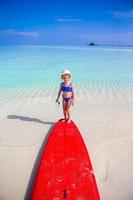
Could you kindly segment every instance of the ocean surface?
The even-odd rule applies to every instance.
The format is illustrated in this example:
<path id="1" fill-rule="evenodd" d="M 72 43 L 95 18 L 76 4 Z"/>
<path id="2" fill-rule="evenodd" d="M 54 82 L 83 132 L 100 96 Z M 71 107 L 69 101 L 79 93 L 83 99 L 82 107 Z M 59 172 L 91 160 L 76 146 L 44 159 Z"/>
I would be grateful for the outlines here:
<path id="1" fill-rule="evenodd" d="M 50 95 L 55 95 L 57 88 L 60 83 L 60 75 L 63 69 L 68 69 L 72 72 L 73 78 L 73 82 L 76 86 L 78 96 L 79 95 L 90 91 L 99 91 L 103 89 L 107 92 L 111 87 L 113 91 L 117 92 L 117 90 L 126 91 L 126 89 L 128 93 L 128 88 L 133 89 L 133 48 L 111 47 L 98 47 L 80 46 L 82 47 L 66 46 L 0 46 L 0 98 L 12 99 L 15 98 L 25 98 L 42 97 Z"/>

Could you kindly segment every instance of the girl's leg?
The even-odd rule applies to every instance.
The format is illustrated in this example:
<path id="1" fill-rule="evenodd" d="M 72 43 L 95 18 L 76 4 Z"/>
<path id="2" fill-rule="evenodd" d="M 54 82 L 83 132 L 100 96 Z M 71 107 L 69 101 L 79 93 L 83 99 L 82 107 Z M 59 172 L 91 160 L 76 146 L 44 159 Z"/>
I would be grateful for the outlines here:
<path id="1" fill-rule="evenodd" d="M 71 105 L 71 98 L 67 103 L 67 110 L 66 111 L 68 116 L 68 120 L 67 123 L 70 123 L 71 121 L 70 109 Z"/>
<path id="2" fill-rule="evenodd" d="M 67 103 L 63 98 L 62 103 L 63 109 L 64 119 L 62 121 L 68 120 L 67 119 L 67 112 L 66 111 L 67 107 Z"/>

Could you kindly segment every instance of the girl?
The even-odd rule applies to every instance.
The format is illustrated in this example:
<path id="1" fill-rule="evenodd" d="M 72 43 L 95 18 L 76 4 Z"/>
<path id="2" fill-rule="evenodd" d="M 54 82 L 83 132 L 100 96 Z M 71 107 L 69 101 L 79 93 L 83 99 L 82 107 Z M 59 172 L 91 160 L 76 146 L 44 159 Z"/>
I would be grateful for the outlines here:
<path id="1" fill-rule="evenodd" d="M 62 92 L 62 98 L 63 98 L 62 102 L 64 117 L 65 118 L 61 120 L 63 121 L 67 121 L 67 123 L 70 123 L 71 119 L 70 114 L 70 109 L 71 105 L 74 105 L 74 95 L 75 97 L 74 91 L 74 87 L 72 83 L 70 82 L 72 77 L 70 71 L 68 70 L 64 70 L 61 75 L 61 79 L 65 80 L 60 84 L 60 88 L 58 92 L 58 95 L 56 101 L 56 102 L 60 103 L 59 102 L 58 100 Z"/>

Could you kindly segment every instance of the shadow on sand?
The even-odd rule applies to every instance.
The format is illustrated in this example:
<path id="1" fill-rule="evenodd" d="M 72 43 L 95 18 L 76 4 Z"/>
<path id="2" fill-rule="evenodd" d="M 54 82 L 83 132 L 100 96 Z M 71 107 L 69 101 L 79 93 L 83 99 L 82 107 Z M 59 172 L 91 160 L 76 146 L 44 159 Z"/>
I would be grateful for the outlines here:
<path id="1" fill-rule="evenodd" d="M 25 195 L 24 200 L 30 200 L 30 198 L 33 187 L 34 180 L 36 176 L 40 161 L 41 161 L 41 158 L 42 154 L 47 142 L 52 129 L 55 123 L 51 123 L 52 125 L 46 135 L 40 148 L 33 166 L 30 178 L 28 184 Z"/>
<path id="2" fill-rule="evenodd" d="M 44 139 L 38 153 L 32 169 L 31 175 L 29 180 L 25 195 L 24 200 L 30 200 L 31 193 L 33 188 L 34 179 L 37 173 L 37 172 L 41 158 L 41 156 L 45 147 L 50 134 L 52 129 L 56 122 L 43 121 L 39 119 L 25 116 L 13 115 L 9 115 L 8 114 L 7 119 L 18 119 L 24 121 L 34 122 L 43 124 L 47 125 L 46 124 L 52 125 L 51 126 Z"/>
<path id="3" fill-rule="evenodd" d="M 49 125 L 54 124 L 56 123 L 54 122 L 49 122 L 43 121 L 39 119 L 25 116 L 13 115 L 8 115 L 7 118 L 10 119 L 18 119 L 24 121 L 34 122 L 44 124 L 51 124 Z"/>

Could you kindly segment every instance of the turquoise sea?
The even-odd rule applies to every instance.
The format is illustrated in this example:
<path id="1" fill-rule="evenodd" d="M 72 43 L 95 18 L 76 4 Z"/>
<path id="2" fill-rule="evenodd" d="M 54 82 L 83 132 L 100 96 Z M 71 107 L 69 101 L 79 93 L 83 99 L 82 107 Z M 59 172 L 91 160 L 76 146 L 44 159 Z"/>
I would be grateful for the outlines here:
<path id="1" fill-rule="evenodd" d="M 60 74 L 63 69 L 68 69 L 72 72 L 73 76 L 73 81 L 76 85 L 76 87 L 80 89 L 82 88 L 86 90 L 93 87 L 97 88 L 108 87 L 133 87 L 133 48 L 111 47 L 97 47 L 81 46 L 77 47 L 71 46 L 8 46 L 0 46 L 0 93 L 1 97 L 7 91 L 11 93 L 12 91 L 15 96 L 15 91 L 17 91 L 16 95 L 19 97 L 27 97 L 47 95 L 54 95 L 57 89 L 57 86 L 60 82 Z"/>

